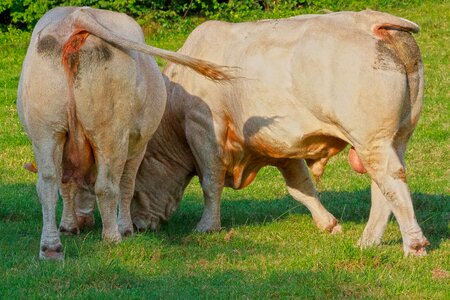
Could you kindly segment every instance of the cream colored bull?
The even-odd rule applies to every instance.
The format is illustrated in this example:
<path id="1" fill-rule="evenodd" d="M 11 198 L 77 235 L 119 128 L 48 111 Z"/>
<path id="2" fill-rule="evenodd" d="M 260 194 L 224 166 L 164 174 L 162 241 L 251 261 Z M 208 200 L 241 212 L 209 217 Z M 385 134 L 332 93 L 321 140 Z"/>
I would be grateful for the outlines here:
<path id="1" fill-rule="evenodd" d="M 162 122 L 150 142 L 137 176 L 135 194 L 130 208 L 133 222 L 139 229 L 158 228 L 160 220 L 166 220 L 178 206 L 185 188 L 193 176 L 199 176 L 205 198 L 205 209 L 196 230 L 203 232 L 220 229 L 220 196 L 224 186 L 240 189 L 250 184 L 261 167 L 271 165 L 278 167 L 285 179 L 288 190 L 292 197 L 307 207 L 318 227 L 333 233 L 341 230 L 337 220 L 321 205 L 307 169 L 306 163 L 314 176 L 320 177 L 329 158 L 341 151 L 350 143 L 349 162 L 354 170 L 362 173 L 367 172 L 371 178 L 372 205 L 368 223 L 360 240 L 361 247 L 380 244 L 390 213 L 393 212 L 400 226 L 405 254 L 424 255 L 428 244 L 416 220 L 406 178 L 404 156 L 407 143 L 417 123 L 423 100 L 423 67 L 419 50 L 411 34 L 419 30 L 418 26 L 410 21 L 387 14 L 373 11 L 362 11 L 303 16 L 285 19 L 236 24 L 220 22 L 207 22 L 198 27 L 189 37 L 179 52 L 222 64 L 240 67 L 241 78 L 232 81 L 231 85 L 217 86 L 189 70 L 171 64 L 165 71 L 168 100 Z"/>
<path id="2" fill-rule="evenodd" d="M 49 259 L 63 259 L 63 251 L 55 221 L 55 208 L 59 188 L 64 199 L 64 209 L 60 230 L 76 233 L 78 228 L 73 202 L 76 196 L 84 195 L 86 187 L 92 187 L 97 198 L 103 222 L 103 238 L 108 241 L 119 242 L 122 235 L 130 234 L 133 230 L 130 213 L 130 202 L 132 198 L 136 173 L 145 151 L 147 143 L 159 124 L 163 114 L 167 95 L 163 79 L 157 65 L 151 55 L 155 55 L 189 67 L 214 79 L 223 79 L 227 76 L 217 66 L 180 54 L 145 45 L 142 30 L 136 22 L 124 14 L 88 8 L 63 7 L 54 9 L 45 14 L 35 27 L 23 66 L 18 91 L 17 107 L 22 124 L 32 142 L 39 173 L 37 189 L 43 212 L 43 227 L 39 257 Z M 117 221 L 117 205 L 119 205 L 119 217 Z"/>

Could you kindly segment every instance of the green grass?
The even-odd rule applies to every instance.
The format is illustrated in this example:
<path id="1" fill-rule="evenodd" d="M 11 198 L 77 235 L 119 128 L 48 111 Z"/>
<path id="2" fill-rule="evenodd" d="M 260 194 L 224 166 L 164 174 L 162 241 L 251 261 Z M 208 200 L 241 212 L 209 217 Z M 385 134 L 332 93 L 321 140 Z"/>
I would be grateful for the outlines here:
<path id="1" fill-rule="evenodd" d="M 428 2 L 420 6 L 388 10 L 392 13 L 420 23 L 422 31 L 416 37 L 423 55 L 426 78 L 425 107 L 407 153 L 408 178 L 419 223 L 431 243 L 428 256 L 423 258 L 403 258 L 401 238 L 395 219 L 389 223 L 382 245 L 375 249 L 360 250 L 356 245 L 367 220 L 370 204 L 369 179 L 350 171 L 344 153 L 331 160 L 318 187 L 324 204 L 342 223 L 345 233 L 334 236 L 319 232 L 315 227 L 308 211 L 288 196 L 281 177 L 274 168 L 263 169 L 253 184 L 242 191 L 225 190 L 222 203 L 222 217 L 223 231 L 211 234 L 197 234 L 192 231 L 202 212 L 202 195 L 197 179 L 189 185 L 180 208 L 159 233 L 146 232 L 137 234 L 118 245 L 109 245 L 101 241 L 101 222 L 97 212 L 95 228 L 75 237 L 62 237 L 66 257 L 63 263 L 43 262 L 37 259 L 42 222 L 40 205 L 35 190 L 35 176 L 21 169 L 22 164 L 33 159 L 30 144 L 20 126 L 15 106 L 15 97 L 21 66 L 30 34 L 17 31 L 0 34 L 0 299 L 25 298 L 252 298 L 401 298 L 450 299 L 450 252 L 449 231 L 450 205 L 450 143 L 449 139 L 450 101 L 449 86 L 450 4 Z M 200 19 L 191 19 L 173 30 L 157 30 L 147 39 L 150 44 L 177 50 Z"/>

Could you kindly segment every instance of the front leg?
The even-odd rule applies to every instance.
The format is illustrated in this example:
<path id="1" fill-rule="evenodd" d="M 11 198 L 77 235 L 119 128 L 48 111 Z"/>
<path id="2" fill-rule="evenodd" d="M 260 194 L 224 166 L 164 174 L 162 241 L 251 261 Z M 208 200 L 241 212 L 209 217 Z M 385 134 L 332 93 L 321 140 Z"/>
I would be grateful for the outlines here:
<path id="1" fill-rule="evenodd" d="M 75 182 L 71 181 L 65 184 L 62 184 L 61 191 L 63 202 L 63 212 L 60 225 L 60 232 L 64 234 L 79 234 L 80 230 L 93 227 L 95 223 L 94 217 L 94 213 L 96 198 L 93 187 L 86 184 L 82 186 L 77 186 Z"/>
<path id="2" fill-rule="evenodd" d="M 326 209 L 321 203 L 317 195 L 317 193 L 304 162 L 303 160 L 295 159 L 290 159 L 278 167 L 282 174 L 285 180 L 289 194 L 297 201 L 303 204 L 309 209 L 316 224 L 319 229 L 329 232 L 333 234 L 340 233 L 342 229 L 336 218 L 329 212 Z"/>
<path id="3" fill-rule="evenodd" d="M 202 217 L 196 227 L 196 231 L 201 232 L 208 232 L 220 230 L 221 226 L 220 215 L 220 198 L 224 185 L 225 171 L 225 167 L 221 158 L 223 150 L 218 141 L 218 137 L 222 136 L 219 124 L 214 123 L 212 116 L 210 111 L 202 111 L 199 109 L 192 114 L 186 123 L 186 135 L 188 143 L 194 156 L 203 192 L 205 205 Z"/>
<path id="4" fill-rule="evenodd" d="M 133 234 L 133 225 L 131 217 L 130 208 L 133 195 L 135 187 L 135 182 L 137 173 L 140 165 L 144 156 L 146 148 L 144 148 L 141 153 L 138 154 L 134 157 L 126 162 L 120 184 L 121 196 L 121 200 L 119 203 L 119 210 L 118 221 L 119 231 L 122 236 L 128 236 Z"/>
<path id="5" fill-rule="evenodd" d="M 205 205 L 201 220 L 199 222 L 196 227 L 196 231 L 201 232 L 206 232 L 217 231 L 221 229 L 220 210 L 220 199 L 223 188 L 223 180 L 214 176 L 209 175 L 202 178 L 201 183 L 202 188 L 204 197 L 204 205 Z"/>
<path id="6" fill-rule="evenodd" d="M 75 196 L 75 203 L 77 222 L 80 229 L 92 228 L 95 223 L 94 215 L 94 211 L 96 203 L 96 198 L 93 186 L 84 185 L 82 188 L 78 188 L 77 192 Z"/>
<path id="7" fill-rule="evenodd" d="M 77 216 L 75 210 L 75 205 L 74 200 L 76 196 L 77 190 L 77 184 L 73 181 L 69 181 L 69 182 L 62 184 L 60 190 L 63 201 L 63 209 L 62 216 L 59 228 L 59 230 L 61 233 L 69 235 L 72 234 L 76 235 L 80 233 L 80 231 L 77 220 Z"/>

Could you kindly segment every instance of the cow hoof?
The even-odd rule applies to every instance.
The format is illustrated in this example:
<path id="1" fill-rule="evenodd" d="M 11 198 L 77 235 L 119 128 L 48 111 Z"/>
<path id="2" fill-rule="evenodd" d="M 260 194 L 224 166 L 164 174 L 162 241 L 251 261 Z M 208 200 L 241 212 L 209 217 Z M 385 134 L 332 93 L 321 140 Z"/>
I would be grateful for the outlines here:
<path id="1" fill-rule="evenodd" d="M 123 237 L 128 237 L 132 235 L 133 235 L 133 229 L 128 228 L 126 229 L 120 230 L 122 238 Z"/>
<path id="2" fill-rule="evenodd" d="M 61 225 L 59 229 L 60 233 L 64 235 L 76 235 L 80 234 L 80 231 L 78 227 L 74 227 L 70 229 L 66 228 L 65 226 Z"/>
<path id="3" fill-rule="evenodd" d="M 343 231 L 342 227 L 338 222 L 336 225 L 329 229 L 329 232 L 333 235 L 337 234 L 341 234 Z"/>
<path id="4" fill-rule="evenodd" d="M 319 229 L 334 235 L 334 234 L 338 234 L 342 233 L 343 230 L 342 227 L 335 218 L 332 218 L 328 224 L 321 224 L 317 222 L 316 223 Z"/>
<path id="5" fill-rule="evenodd" d="M 220 224 L 211 224 L 208 222 L 204 222 L 200 221 L 197 225 L 196 227 L 196 231 L 201 233 L 205 233 L 210 232 L 219 231 L 221 228 Z"/>
<path id="6" fill-rule="evenodd" d="M 63 245 L 59 244 L 55 247 L 42 246 L 41 245 L 39 258 L 43 260 L 55 260 L 60 261 L 64 259 Z"/>
<path id="7" fill-rule="evenodd" d="M 133 233 L 133 224 L 130 218 L 129 222 L 128 220 L 121 220 L 119 219 L 118 225 L 119 231 L 122 237 L 127 237 L 132 235 Z"/>
<path id="8" fill-rule="evenodd" d="M 144 232 L 147 228 L 143 222 L 142 223 L 140 219 L 134 220 L 133 221 L 133 226 L 135 231 L 140 232 Z"/>
<path id="9" fill-rule="evenodd" d="M 155 232 L 160 230 L 161 226 L 161 223 L 159 219 L 156 221 L 154 221 L 152 220 L 149 226 L 149 227 L 151 231 L 155 231 Z"/>
<path id="10" fill-rule="evenodd" d="M 410 247 L 409 253 L 405 255 L 409 255 L 409 254 L 416 257 L 426 256 L 427 254 L 427 252 L 425 248 L 423 247 L 419 249 L 411 249 Z"/>
<path id="11" fill-rule="evenodd" d="M 122 240 L 122 238 L 119 232 L 118 231 L 115 233 L 103 233 L 103 240 L 109 243 L 120 243 Z"/>
<path id="12" fill-rule="evenodd" d="M 93 215 L 88 215 L 84 216 L 77 216 L 77 221 L 79 229 L 90 228 L 94 227 L 95 221 Z"/>
<path id="13" fill-rule="evenodd" d="M 132 221 L 133 221 L 134 228 L 139 232 L 143 232 L 147 230 L 154 231 L 159 231 L 161 227 L 161 221 L 159 217 L 147 217 L 143 218 L 139 217 L 135 217 Z"/>
<path id="14" fill-rule="evenodd" d="M 430 244 L 426 238 L 423 238 L 422 241 L 417 240 L 413 240 L 409 247 L 405 249 L 405 256 L 411 255 L 414 256 L 418 257 L 425 256 L 427 255 L 426 248 L 426 247 L 430 245 Z"/>
<path id="15" fill-rule="evenodd" d="M 147 228 L 145 227 L 138 227 L 134 225 L 133 227 L 134 231 L 134 232 L 143 233 L 147 231 Z"/>
<path id="16" fill-rule="evenodd" d="M 374 239 L 363 236 L 359 239 L 358 244 L 361 249 L 362 249 L 379 246 L 381 243 L 381 239 L 378 239 L 374 240 Z"/>

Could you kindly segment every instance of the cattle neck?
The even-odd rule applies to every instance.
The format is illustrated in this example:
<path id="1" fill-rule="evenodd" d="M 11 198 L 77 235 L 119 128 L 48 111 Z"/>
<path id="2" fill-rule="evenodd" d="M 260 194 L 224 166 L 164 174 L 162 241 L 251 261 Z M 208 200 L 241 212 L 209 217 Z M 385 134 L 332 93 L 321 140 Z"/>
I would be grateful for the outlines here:
<path id="1" fill-rule="evenodd" d="M 156 155 L 174 168 L 181 168 L 190 172 L 194 171 L 193 157 L 186 139 L 185 130 L 185 116 L 184 112 L 186 99 L 180 97 L 180 92 L 184 91 L 179 85 L 171 81 L 165 76 L 163 76 L 165 81 L 168 97 L 164 114 L 160 124 L 154 136 L 149 143 L 149 151 Z"/>
<path id="2" fill-rule="evenodd" d="M 136 183 L 134 197 L 131 207 L 133 217 L 133 221 L 139 229 L 151 228 L 155 229 L 159 227 L 159 221 L 168 219 L 178 206 L 183 194 L 184 190 L 191 179 L 195 174 L 195 168 L 194 159 L 186 140 L 185 132 L 183 108 L 185 99 L 177 98 L 173 95 L 177 87 L 164 76 L 168 97 L 164 114 L 158 128 L 148 144 L 146 152 L 136 178 Z"/>

